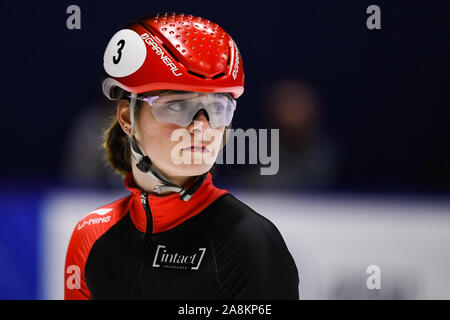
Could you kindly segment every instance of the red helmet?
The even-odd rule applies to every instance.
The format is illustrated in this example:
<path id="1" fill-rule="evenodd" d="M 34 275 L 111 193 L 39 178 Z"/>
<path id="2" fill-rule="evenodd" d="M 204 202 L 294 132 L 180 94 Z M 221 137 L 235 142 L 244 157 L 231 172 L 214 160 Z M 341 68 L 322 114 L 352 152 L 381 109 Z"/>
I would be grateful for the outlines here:
<path id="1" fill-rule="evenodd" d="M 231 94 L 236 99 L 244 92 L 244 76 L 242 60 L 238 49 L 232 38 L 218 25 L 208 20 L 190 15 L 171 13 L 166 13 L 140 19 L 129 24 L 117 32 L 109 42 L 104 55 L 104 77 L 102 86 L 104 94 L 110 99 L 120 99 L 120 92 L 117 88 L 133 93 L 141 93 L 149 91 L 165 89 L 206 92 L 226 92 Z"/>

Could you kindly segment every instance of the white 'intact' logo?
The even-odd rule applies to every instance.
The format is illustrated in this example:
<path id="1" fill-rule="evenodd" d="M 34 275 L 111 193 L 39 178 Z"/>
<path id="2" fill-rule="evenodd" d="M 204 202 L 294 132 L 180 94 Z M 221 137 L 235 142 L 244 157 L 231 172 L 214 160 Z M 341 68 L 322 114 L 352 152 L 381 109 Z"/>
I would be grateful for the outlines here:
<path id="1" fill-rule="evenodd" d="M 184 270 L 188 269 L 193 270 L 198 270 L 205 254 L 206 248 L 201 248 L 197 249 L 195 253 L 189 254 L 181 254 L 178 252 L 169 252 L 164 245 L 158 245 L 156 251 L 152 267 L 160 268 L 158 267 L 173 269 L 182 269 Z"/>

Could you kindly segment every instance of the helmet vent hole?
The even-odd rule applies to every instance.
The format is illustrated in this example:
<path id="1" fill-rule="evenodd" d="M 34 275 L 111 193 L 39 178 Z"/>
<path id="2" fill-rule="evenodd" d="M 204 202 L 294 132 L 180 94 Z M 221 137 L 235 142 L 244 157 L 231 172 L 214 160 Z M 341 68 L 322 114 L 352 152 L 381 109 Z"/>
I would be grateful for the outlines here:
<path id="1" fill-rule="evenodd" d="M 153 31 L 149 28 L 146 27 L 145 23 L 144 23 L 140 20 L 136 22 L 141 25 L 151 36 L 155 37 L 155 35 Z"/>
<path id="2" fill-rule="evenodd" d="M 231 69 L 230 63 L 231 65 L 231 48 L 229 48 L 228 51 L 227 67 L 228 66 L 230 66 Z"/>
<path id="3" fill-rule="evenodd" d="M 193 72 L 188 70 L 187 72 L 192 75 L 203 79 L 205 79 L 207 78 L 203 75 Z"/>
<path id="4" fill-rule="evenodd" d="M 168 52 L 168 54 L 178 62 L 180 62 L 176 55 L 174 55 L 172 51 L 164 44 L 162 44 L 163 48 Z"/>
<path id="5" fill-rule="evenodd" d="M 226 75 L 225 74 L 223 71 L 222 73 L 220 73 L 212 77 L 213 80 L 219 78 Z"/>

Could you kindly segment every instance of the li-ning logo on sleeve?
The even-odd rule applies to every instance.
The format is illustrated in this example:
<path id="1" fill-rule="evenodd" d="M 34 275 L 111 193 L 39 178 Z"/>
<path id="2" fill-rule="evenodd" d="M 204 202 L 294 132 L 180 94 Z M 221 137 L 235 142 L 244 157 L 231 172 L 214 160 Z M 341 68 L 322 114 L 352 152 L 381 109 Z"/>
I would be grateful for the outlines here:
<path id="1" fill-rule="evenodd" d="M 153 263 L 153 267 L 159 267 L 172 269 L 193 270 L 198 270 L 205 254 L 206 248 L 200 248 L 195 252 L 191 254 L 181 254 L 178 252 L 169 252 L 164 245 L 158 245 L 156 251 Z"/>
<path id="2" fill-rule="evenodd" d="M 175 73 L 178 69 L 171 59 L 166 55 L 164 53 L 163 49 L 152 39 L 148 33 L 145 33 L 141 35 L 141 37 L 147 44 L 151 46 L 154 51 L 155 51 L 156 55 L 160 55 L 161 60 L 167 65 L 175 76 L 179 76 L 183 73 Z"/>
<path id="3" fill-rule="evenodd" d="M 80 230 L 84 227 L 87 226 L 92 225 L 109 222 L 111 218 L 111 216 L 101 217 L 95 217 L 88 219 L 84 220 L 87 217 L 87 215 L 84 219 L 83 217 L 84 222 L 78 224 L 77 229 Z M 88 214 L 88 216 L 92 214 L 94 214 L 102 216 L 108 213 L 113 209 L 109 208 L 105 208 L 103 209 L 99 209 L 95 210 Z"/>

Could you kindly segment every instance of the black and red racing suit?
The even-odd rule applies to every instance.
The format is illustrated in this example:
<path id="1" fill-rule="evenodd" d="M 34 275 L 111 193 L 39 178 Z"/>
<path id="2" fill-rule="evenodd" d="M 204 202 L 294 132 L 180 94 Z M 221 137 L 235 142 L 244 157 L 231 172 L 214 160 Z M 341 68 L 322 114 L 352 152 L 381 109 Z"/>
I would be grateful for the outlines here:
<path id="1" fill-rule="evenodd" d="M 125 178 L 125 184 L 131 195 L 95 210 L 79 221 L 72 235 L 67 252 L 65 271 L 65 299 L 299 299 L 298 285 L 299 281 L 297 267 L 281 235 L 273 223 L 251 209 L 228 192 L 213 185 L 210 173 L 197 191 L 189 201 L 180 200 L 177 193 L 165 195 L 148 194 L 136 187 L 131 173 Z"/>

